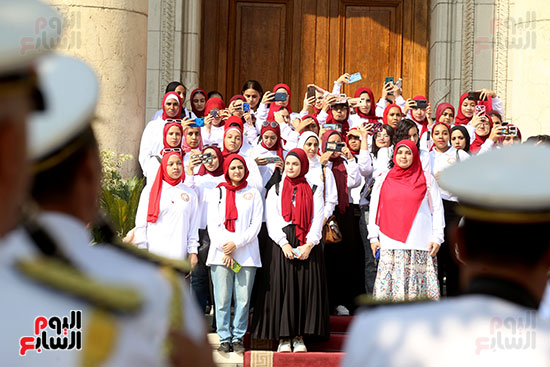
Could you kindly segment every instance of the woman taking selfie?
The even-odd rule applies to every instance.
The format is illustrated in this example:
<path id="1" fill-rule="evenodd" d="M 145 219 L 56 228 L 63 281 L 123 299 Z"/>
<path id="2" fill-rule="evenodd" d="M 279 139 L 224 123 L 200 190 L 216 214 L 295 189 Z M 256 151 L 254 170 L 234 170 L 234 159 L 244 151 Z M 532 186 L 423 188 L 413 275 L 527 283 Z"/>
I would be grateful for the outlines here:
<path id="1" fill-rule="evenodd" d="M 224 173 L 225 181 L 218 185 L 219 194 L 209 202 L 207 223 L 210 242 L 207 265 L 211 267 L 211 275 L 213 284 L 217 332 L 220 339 L 220 346 L 218 350 L 226 353 L 232 351 L 239 353 L 244 353 L 243 338 L 248 327 L 248 323 L 250 300 L 256 269 L 262 265 L 261 263 L 257 237 L 261 226 L 263 210 L 262 200 L 259 192 L 247 184 L 248 170 L 244 158 L 237 154 L 231 154 L 224 158 Z M 234 298 L 234 318 L 231 324 L 231 302 Z"/>
<path id="2" fill-rule="evenodd" d="M 417 146 L 410 140 L 402 140 L 396 144 L 393 157 L 394 167 L 386 174 L 376 180 L 371 196 L 368 229 L 372 252 L 379 262 L 374 291 L 374 298 L 396 301 L 426 297 L 437 300 L 440 296 L 435 257 L 443 240 L 444 221 L 442 201 L 437 183 L 430 173 L 423 173 Z"/>

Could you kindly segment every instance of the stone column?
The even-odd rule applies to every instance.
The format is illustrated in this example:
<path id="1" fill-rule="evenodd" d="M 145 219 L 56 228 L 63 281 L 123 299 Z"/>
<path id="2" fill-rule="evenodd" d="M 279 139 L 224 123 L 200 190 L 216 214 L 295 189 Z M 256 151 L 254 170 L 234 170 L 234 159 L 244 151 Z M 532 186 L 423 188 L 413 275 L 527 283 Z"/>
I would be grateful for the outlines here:
<path id="1" fill-rule="evenodd" d="M 550 106 L 548 102 L 550 98 L 550 9 L 546 0 L 524 0 L 520 1 L 509 1 L 509 16 L 498 23 L 501 30 L 507 34 L 507 47 L 508 57 L 507 74 L 506 117 L 521 129 L 524 141 L 529 136 L 541 134 L 550 134 Z"/>
<path id="2" fill-rule="evenodd" d="M 48 0 L 52 5 L 56 6 L 65 17 L 65 37 L 58 51 L 81 58 L 94 68 L 100 80 L 101 93 L 97 113 L 98 120 L 94 125 L 101 148 L 119 153 L 132 154 L 135 158 L 132 165 L 126 166 L 122 172 L 127 175 L 139 173 L 137 159 L 140 141 L 145 119 L 146 73 L 147 35 L 148 0 Z"/>
<path id="3" fill-rule="evenodd" d="M 190 91 L 200 86 L 199 82 L 200 62 L 201 22 L 202 18 L 201 13 L 201 0 L 188 0 L 184 2 L 183 15 L 184 20 L 182 38 L 183 38 L 182 55 L 182 82 L 189 88 L 188 97 L 190 99 Z"/>

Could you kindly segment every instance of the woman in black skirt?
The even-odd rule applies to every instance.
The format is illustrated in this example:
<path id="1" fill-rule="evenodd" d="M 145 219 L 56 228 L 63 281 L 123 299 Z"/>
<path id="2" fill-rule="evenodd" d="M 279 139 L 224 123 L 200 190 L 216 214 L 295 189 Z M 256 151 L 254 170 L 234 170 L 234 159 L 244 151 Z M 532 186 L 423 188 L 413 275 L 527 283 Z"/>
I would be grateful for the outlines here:
<path id="1" fill-rule="evenodd" d="M 298 148 L 289 152 L 285 160 L 285 176 L 282 184 L 277 184 L 270 188 L 266 199 L 267 227 L 271 243 L 271 262 L 263 265 L 269 267 L 269 282 L 262 285 L 264 289 L 257 289 L 259 294 L 264 294 L 263 303 L 255 305 L 252 322 L 252 338 L 279 340 L 278 352 L 291 352 L 293 347 L 294 352 L 306 352 L 303 336 L 327 338 L 329 334 L 328 294 L 327 293 L 323 252 L 320 243 L 322 235 L 323 213 L 323 192 L 307 181 L 305 176 L 309 168 L 309 163 L 306 153 Z"/>

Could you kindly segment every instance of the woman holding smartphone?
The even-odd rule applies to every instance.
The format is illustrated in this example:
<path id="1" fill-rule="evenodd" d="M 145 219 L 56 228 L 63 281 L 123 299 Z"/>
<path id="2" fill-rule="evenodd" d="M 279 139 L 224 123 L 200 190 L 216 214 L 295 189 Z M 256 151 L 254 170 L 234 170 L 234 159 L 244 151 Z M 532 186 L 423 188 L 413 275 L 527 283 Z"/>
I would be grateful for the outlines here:
<path id="1" fill-rule="evenodd" d="M 259 191 L 247 184 L 248 171 L 245 159 L 237 154 L 230 154 L 224 158 L 224 173 L 225 181 L 218 185 L 218 196 L 210 198 L 207 223 L 210 240 L 210 247 L 206 264 L 211 267 L 211 271 L 214 293 L 217 332 L 220 339 L 220 346 L 218 350 L 225 353 L 233 351 L 239 353 L 244 353 L 243 339 L 248 327 L 248 323 L 250 300 L 256 269 L 262 266 L 260 256 L 257 237 L 262 223 L 263 205 Z M 235 301 L 233 322 L 231 323 L 231 299 Z"/>

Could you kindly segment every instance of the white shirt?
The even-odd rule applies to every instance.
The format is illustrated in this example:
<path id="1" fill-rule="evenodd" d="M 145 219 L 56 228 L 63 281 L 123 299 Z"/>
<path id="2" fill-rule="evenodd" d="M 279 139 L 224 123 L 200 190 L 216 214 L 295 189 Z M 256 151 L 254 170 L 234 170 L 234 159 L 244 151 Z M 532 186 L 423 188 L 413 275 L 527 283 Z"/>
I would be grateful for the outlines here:
<path id="1" fill-rule="evenodd" d="M 349 159 L 344 157 L 344 164 L 346 168 L 347 174 L 347 180 L 348 192 L 351 193 L 352 189 L 359 187 L 362 183 L 361 176 L 359 172 L 359 166 L 355 158 Z M 326 169 L 332 171 L 333 163 L 329 160 L 326 165 Z M 350 194 L 349 199 L 350 203 L 353 203 L 352 198 Z"/>
<path id="2" fill-rule="evenodd" d="M 220 182 L 225 182 L 225 178 L 223 174 L 217 177 L 207 174 L 206 174 L 202 176 L 198 175 L 194 176 L 190 176 L 194 178 L 190 182 L 190 187 L 194 189 L 198 196 L 198 201 L 200 217 L 199 224 L 199 229 L 206 229 L 207 225 L 208 203 L 211 200 L 215 200 L 219 199 L 219 193 L 217 187 Z"/>
<path id="3" fill-rule="evenodd" d="M 161 117 L 150 121 L 146 126 L 143 132 L 140 145 L 139 156 L 139 160 L 144 176 L 147 177 L 151 173 L 156 172 L 154 166 L 158 167 L 158 160 L 155 156 L 160 156 L 161 152 L 164 147 L 163 142 L 163 130 L 166 123 Z"/>
<path id="4" fill-rule="evenodd" d="M 539 313 L 541 318 L 548 320 L 550 320 L 550 280 L 547 284 L 545 292 L 543 296 L 543 298 L 539 307 Z"/>
<path id="5" fill-rule="evenodd" d="M 255 267 L 262 267 L 259 249 L 258 235 L 261 228 L 263 209 L 262 199 L 258 190 L 248 185 L 243 189 L 235 192 L 235 203 L 238 213 L 238 217 L 235 221 L 235 232 L 228 231 L 225 226 L 226 195 L 227 190 L 221 186 L 222 196 L 220 200 L 218 194 L 212 197 L 209 202 L 207 225 L 210 239 L 210 246 L 206 263 L 208 266 L 213 265 L 223 265 L 222 259 L 224 255 L 222 248 L 224 244 L 231 241 L 235 243 L 236 249 L 232 254 L 234 259 L 242 266 Z"/>
<path id="6" fill-rule="evenodd" d="M 281 247 L 289 243 L 285 233 L 283 232 L 283 228 L 293 223 L 284 220 L 281 207 L 282 193 L 284 181 L 279 184 L 279 196 L 276 192 L 276 185 L 272 186 L 268 192 L 266 203 L 266 210 L 269 214 L 266 221 L 269 237 Z M 322 237 L 323 213 L 323 192 L 318 187 L 313 195 L 313 215 L 311 227 L 306 237 L 306 241 L 316 245 L 319 243 Z M 313 187 L 312 183 L 308 181 L 308 184 Z"/>
<path id="7" fill-rule="evenodd" d="M 388 306 L 365 311 L 356 316 L 351 326 L 344 348 L 343 367 L 358 367 L 362 366 L 383 367 L 393 366 L 406 367 L 420 366 L 431 367 L 455 367 L 518 366 L 541 367 L 550 365 L 550 326 L 548 322 L 537 317 L 536 313 L 523 307 L 498 298 L 484 295 L 467 295 L 435 302 Z"/>
<path id="8" fill-rule="evenodd" d="M 384 234 L 376 223 L 381 189 L 387 175 L 385 174 L 375 181 L 371 197 L 369 212 L 368 237 L 371 243 L 379 242 L 382 249 L 408 249 L 429 251 L 429 243 L 434 242 L 440 244 L 444 242 L 444 232 L 445 222 L 442 202 L 439 188 L 436 181 L 430 173 L 424 172 L 428 189 L 416 215 L 405 243 L 393 239 Z M 429 200 L 433 209 L 433 214 L 431 209 Z M 427 199 L 429 195 L 431 199 Z"/>
<path id="9" fill-rule="evenodd" d="M 380 98 L 378 102 L 377 103 L 375 112 L 376 116 L 378 116 L 382 118 L 383 116 L 384 111 L 388 104 L 388 103 L 384 98 Z M 394 104 L 397 104 L 401 109 L 401 111 L 403 111 L 405 107 L 406 101 L 402 96 L 398 96 L 395 100 Z"/>
<path id="10" fill-rule="evenodd" d="M 200 218 L 197 214 L 199 209 L 197 196 L 194 191 L 182 183 L 172 186 L 163 180 L 161 197 L 159 207 L 159 216 L 155 223 L 147 222 L 147 215 L 151 185 L 147 185 L 142 192 L 136 216 L 136 224 L 134 241 L 142 248 L 147 248 L 149 251 L 165 257 L 181 260 L 185 260 L 189 253 L 198 253 L 198 230 Z"/>
<path id="11" fill-rule="evenodd" d="M 185 117 L 189 117 L 195 119 L 196 117 L 196 116 L 192 111 L 188 111 L 188 110 L 184 105 L 182 108 L 182 112 Z M 152 119 L 153 120 L 157 119 L 162 117 L 163 110 L 161 109 L 156 112 L 155 113 Z"/>
<path id="12" fill-rule="evenodd" d="M 356 157 L 358 165 L 360 175 L 361 183 L 357 187 L 350 190 L 350 201 L 354 204 L 360 204 L 361 198 L 361 192 L 365 183 L 369 182 L 372 177 L 373 171 L 373 166 L 371 158 L 371 154 L 366 150 L 360 150 L 360 153 Z"/>
<path id="13" fill-rule="evenodd" d="M 201 134 L 203 141 L 203 145 L 215 145 L 221 150 L 223 149 L 223 145 L 224 127 L 223 125 L 217 127 L 212 124 L 210 133 L 207 132 L 206 127 L 201 127 Z"/>
<path id="14" fill-rule="evenodd" d="M 314 159 L 309 159 L 309 168 L 308 172 L 305 176 L 308 181 L 313 185 L 317 186 L 317 190 L 324 191 L 324 219 L 328 219 L 333 214 L 334 210 L 338 203 L 338 193 L 336 184 L 332 170 L 325 168 L 325 179 L 323 182 L 323 167 L 317 157 Z"/>
<path id="15" fill-rule="evenodd" d="M 468 159 L 471 156 L 463 150 L 457 150 L 451 146 L 445 153 L 441 153 L 434 148 L 430 153 L 429 151 L 430 157 L 432 170 L 432 174 L 435 178 L 442 171 L 447 168 L 456 163 L 458 157 L 458 161 L 463 161 Z M 441 193 L 442 199 L 451 201 L 458 202 L 457 198 L 447 191 L 440 189 Z"/>

